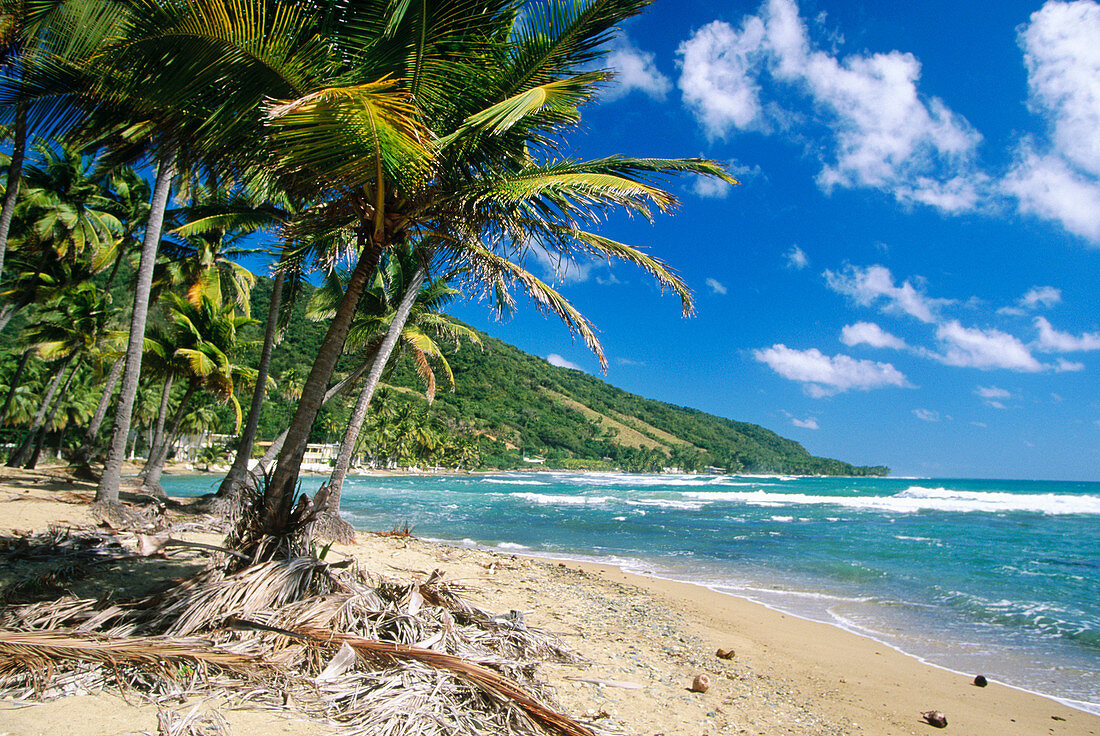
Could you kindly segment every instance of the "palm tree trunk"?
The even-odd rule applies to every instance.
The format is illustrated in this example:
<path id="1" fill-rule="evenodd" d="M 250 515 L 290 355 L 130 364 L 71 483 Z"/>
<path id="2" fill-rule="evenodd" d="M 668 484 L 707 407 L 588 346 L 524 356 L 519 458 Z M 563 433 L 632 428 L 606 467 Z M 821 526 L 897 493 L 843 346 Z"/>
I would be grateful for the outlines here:
<path id="1" fill-rule="evenodd" d="M 10 382 L 9 388 L 2 409 L 0 409 L 0 425 L 2 425 L 12 402 L 24 369 L 34 349 L 27 349 L 22 354 Z"/>
<path id="2" fill-rule="evenodd" d="M 281 270 L 276 273 L 273 284 L 263 347 L 258 368 L 257 379 L 247 419 L 236 452 L 234 462 L 218 490 L 216 496 L 221 499 L 231 499 L 235 497 L 248 469 L 248 465 L 255 440 L 269 372 L 271 356 L 276 335 L 282 288 L 285 275 Z"/>
<path id="3" fill-rule="evenodd" d="M 375 389 L 404 328 L 413 305 L 422 287 L 428 270 L 422 264 L 414 274 L 403 296 L 382 343 L 375 355 L 372 366 L 360 392 L 342 441 L 328 485 L 326 507 L 315 529 L 319 536 L 345 542 L 354 540 L 354 531 L 339 515 L 339 506 L 343 484 Z"/>
<path id="4" fill-rule="evenodd" d="M 63 378 L 69 367 L 76 358 L 73 354 L 49 383 L 44 397 L 23 441 L 10 457 L 7 463 L 7 467 L 18 467 L 26 462 L 28 454 L 37 438 L 38 432 L 42 426 Z"/>
<path id="5" fill-rule="evenodd" d="M 7 174 L 7 188 L 0 214 L 0 277 L 2 277 L 9 232 L 19 192 L 28 130 L 27 105 L 24 101 L 17 104 L 14 126 L 14 138 L 12 155 Z M 6 324 L 10 314 L 6 318 L 0 326 L 1 331 Z"/>
<path id="6" fill-rule="evenodd" d="M 184 395 L 173 417 L 172 423 L 161 444 L 151 455 L 145 467 L 145 475 L 142 485 L 143 489 L 160 498 L 167 498 L 166 494 L 159 482 L 172 442 L 176 437 L 186 409 L 197 388 L 194 383 L 189 383 Z"/>
<path id="7" fill-rule="evenodd" d="M 173 374 L 168 374 L 162 387 L 162 393 L 153 435 L 150 445 L 146 464 L 139 473 L 139 478 L 144 480 L 147 476 L 149 466 L 156 456 L 165 440 L 164 429 L 167 419 L 170 394 L 173 382 Z"/>
<path id="8" fill-rule="evenodd" d="M 344 295 L 327 332 L 303 389 L 296 411 L 288 428 L 287 439 L 278 457 L 276 467 L 270 483 L 264 492 L 264 504 L 260 523 L 262 533 L 273 536 L 283 536 L 290 518 L 298 475 L 313 424 L 323 403 L 325 391 L 343 347 L 351 323 L 369 276 L 377 265 L 381 251 L 379 245 L 371 241 L 368 247 L 361 248 L 359 260 L 350 278 Z"/>
<path id="9" fill-rule="evenodd" d="M 95 411 L 84 434 L 83 442 L 74 455 L 73 460 L 73 465 L 84 465 L 90 462 L 95 453 L 96 440 L 112 399 L 114 388 L 121 376 L 124 366 L 124 361 L 114 361 Z"/>
<path id="10" fill-rule="evenodd" d="M 34 469 L 40 456 L 47 435 L 48 427 L 56 415 L 63 401 L 53 401 L 49 412 L 38 431 L 31 453 L 24 466 L 25 469 Z M 59 396 L 64 396 L 80 367 L 82 361 L 77 359 L 59 392 Z"/>
<path id="11" fill-rule="evenodd" d="M 280 433 L 265 452 L 252 471 L 245 476 L 244 483 L 254 486 L 257 479 L 273 466 L 277 457 L 284 445 L 289 432 L 289 427 Z M 326 405 L 350 383 L 358 379 L 366 369 L 365 366 L 361 366 L 349 376 L 327 390 L 322 402 L 322 407 Z"/>
<path id="12" fill-rule="evenodd" d="M 113 432 L 104 471 L 97 489 L 95 504 L 106 507 L 117 507 L 122 464 L 140 377 L 142 352 L 153 272 L 163 224 L 164 215 L 175 171 L 175 156 L 170 152 L 161 160 L 152 198 L 149 218 L 146 226 L 136 282 L 127 353 Z"/>

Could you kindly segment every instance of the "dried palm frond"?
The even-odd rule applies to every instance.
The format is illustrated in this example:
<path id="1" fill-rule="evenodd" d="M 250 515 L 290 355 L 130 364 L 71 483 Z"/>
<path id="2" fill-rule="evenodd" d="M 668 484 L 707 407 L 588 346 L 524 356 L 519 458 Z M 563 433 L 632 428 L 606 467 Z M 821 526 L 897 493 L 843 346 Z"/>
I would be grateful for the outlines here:
<path id="1" fill-rule="evenodd" d="M 157 718 L 158 728 L 158 736 L 231 736 L 232 730 L 225 718 L 216 710 L 201 711 L 199 706 L 195 706 L 186 713 L 164 709 L 159 709 Z"/>
<path id="2" fill-rule="evenodd" d="M 442 652 L 352 636 L 336 631 L 321 629 L 282 630 L 244 620 L 233 620 L 230 624 L 242 628 L 256 628 L 322 645 L 349 645 L 365 661 L 380 664 L 411 661 L 448 672 L 478 687 L 486 694 L 500 701 L 519 708 L 525 715 L 548 731 L 566 736 L 594 736 L 594 732 L 586 726 L 538 701 L 513 680 L 489 668 Z"/>
<path id="3" fill-rule="evenodd" d="M 241 679 L 273 675 L 270 666 L 258 658 L 217 649 L 208 641 L 139 637 L 116 639 L 96 636 L 43 632 L 21 632 L 1 631 L 0 636 L 0 682 L 6 687 L 28 685 L 38 692 L 49 683 L 56 672 L 82 664 L 98 665 L 115 674 L 119 685 L 127 684 L 119 675 L 124 668 L 135 668 L 165 680 L 175 681 L 194 675 L 205 676 L 212 671 L 230 674 Z"/>

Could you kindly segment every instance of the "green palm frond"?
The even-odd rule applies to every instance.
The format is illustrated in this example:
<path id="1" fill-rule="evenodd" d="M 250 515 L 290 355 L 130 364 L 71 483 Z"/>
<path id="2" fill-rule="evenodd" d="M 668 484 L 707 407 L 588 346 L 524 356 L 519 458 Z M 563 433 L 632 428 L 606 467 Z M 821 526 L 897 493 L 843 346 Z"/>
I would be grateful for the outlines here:
<path id="1" fill-rule="evenodd" d="M 579 334 L 588 348 L 598 357 L 603 370 L 607 370 L 607 361 L 592 324 L 563 296 L 522 267 L 497 254 L 477 244 L 466 245 L 471 261 L 471 272 L 494 291 L 499 311 L 507 310 L 515 303 L 510 291 L 510 285 L 517 281 L 527 293 L 540 311 L 550 311 L 559 317 L 573 335 Z"/>
<path id="2" fill-rule="evenodd" d="M 330 186 L 358 188 L 371 181 L 379 194 L 371 202 L 379 209 L 380 198 L 392 184 L 414 189 L 426 174 L 431 160 L 430 149 L 431 132 L 417 120 L 417 110 L 408 97 L 391 79 L 341 87 L 328 87 L 297 98 L 267 105 L 266 116 L 273 140 L 281 145 L 279 167 L 289 173 L 305 174 L 313 179 L 322 178 Z"/>

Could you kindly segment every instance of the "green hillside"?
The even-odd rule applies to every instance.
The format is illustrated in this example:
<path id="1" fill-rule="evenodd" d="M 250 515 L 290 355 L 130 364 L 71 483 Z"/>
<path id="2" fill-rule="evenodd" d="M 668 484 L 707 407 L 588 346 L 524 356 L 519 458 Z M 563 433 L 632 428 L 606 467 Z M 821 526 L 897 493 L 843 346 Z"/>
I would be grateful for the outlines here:
<path id="1" fill-rule="evenodd" d="M 432 420 L 453 435 L 463 435 L 477 441 L 482 467 L 499 468 L 539 467 L 523 458 L 541 458 L 545 467 L 644 471 L 673 466 L 692 471 L 714 466 L 732 471 L 846 475 L 882 475 L 889 472 L 885 467 L 864 467 L 810 455 L 801 445 L 764 428 L 633 395 L 588 374 L 555 366 L 488 335 L 482 335 L 483 347 L 466 344 L 449 356 L 456 383 L 454 392 L 440 391 L 430 409 Z M 292 329 L 275 351 L 272 374 L 277 379 L 290 369 L 307 370 L 325 326 L 295 318 Z M 410 365 L 400 360 L 386 380 L 391 390 L 382 392 L 382 401 L 416 406 L 421 411 L 427 406 Z M 289 419 L 293 407 L 275 391 L 265 411 L 261 433 L 270 439 Z M 336 402 L 321 415 L 314 433 L 314 441 L 338 441 L 338 431 L 349 402 Z M 253 314 L 261 318 L 266 312 L 270 284 L 260 281 L 254 294 Z"/>

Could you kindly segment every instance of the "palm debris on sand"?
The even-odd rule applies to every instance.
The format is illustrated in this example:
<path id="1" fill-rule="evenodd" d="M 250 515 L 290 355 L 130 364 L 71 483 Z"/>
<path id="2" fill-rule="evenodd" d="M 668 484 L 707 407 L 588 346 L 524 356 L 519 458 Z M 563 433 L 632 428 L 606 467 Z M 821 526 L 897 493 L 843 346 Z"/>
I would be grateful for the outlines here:
<path id="1" fill-rule="evenodd" d="M 68 577 L 93 576 L 96 564 L 135 556 L 136 534 L 84 530 L 0 538 L 0 565 L 16 570 L 30 557 L 58 560 L 47 574 L 9 577 L 0 594 L 11 603 L 0 610 L 0 696 L 17 699 L 50 699 L 73 693 L 114 690 L 162 704 L 231 693 L 242 703 L 289 710 L 336 725 L 341 733 L 390 735 L 491 734 L 589 736 L 614 730 L 607 720 L 583 722 L 561 713 L 536 673 L 541 662 L 581 664 L 580 657 L 551 635 L 525 625 L 521 614 L 499 616 L 467 603 L 437 570 L 421 582 L 373 579 L 355 569 L 306 555 L 254 564 L 232 573 L 213 563 L 187 578 L 131 598 L 105 592 L 99 598 L 58 595 Z M 186 714 L 161 711 L 162 732 L 198 728 L 198 710 Z M 217 730 L 216 717 L 205 726 Z"/>

